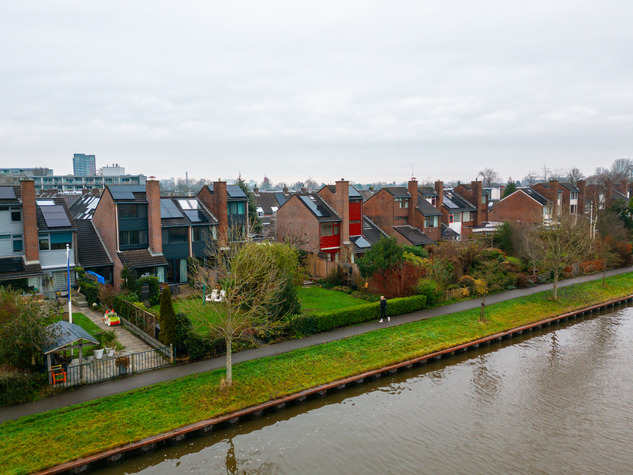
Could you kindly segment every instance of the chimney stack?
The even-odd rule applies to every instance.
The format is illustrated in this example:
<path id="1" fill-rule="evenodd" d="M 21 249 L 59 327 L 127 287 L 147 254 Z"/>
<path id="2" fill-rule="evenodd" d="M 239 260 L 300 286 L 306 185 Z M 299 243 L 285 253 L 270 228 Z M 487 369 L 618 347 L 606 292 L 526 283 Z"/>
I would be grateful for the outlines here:
<path id="1" fill-rule="evenodd" d="M 422 228 L 416 221 L 417 216 L 416 211 L 418 200 L 418 183 L 416 178 L 411 178 L 408 183 L 408 191 L 410 195 L 409 206 L 409 211 L 408 224 L 415 227 Z"/>
<path id="2" fill-rule="evenodd" d="M 160 191 L 159 182 L 155 179 L 151 178 L 146 181 L 146 198 L 148 202 L 148 208 L 147 212 L 148 216 L 148 234 L 149 246 L 153 254 L 162 254 L 162 239 L 161 222 L 160 199 Z"/>
<path id="3" fill-rule="evenodd" d="M 37 224 L 35 189 L 34 184 L 34 180 L 30 179 L 24 179 L 20 181 L 20 186 L 22 205 L 22 216 L 25 254 L 27 262 L 39 262 L 39 240 Z"/>

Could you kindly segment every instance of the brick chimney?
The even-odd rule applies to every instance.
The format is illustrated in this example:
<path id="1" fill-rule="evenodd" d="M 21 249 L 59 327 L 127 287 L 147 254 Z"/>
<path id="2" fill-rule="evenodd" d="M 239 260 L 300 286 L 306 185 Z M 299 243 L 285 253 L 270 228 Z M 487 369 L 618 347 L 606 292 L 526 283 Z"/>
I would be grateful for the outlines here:
<path id="1" fill-rule="evenodd" d="M 225 181 L 218 180 L 213 182 L 213 193 L 208 186 L 204 186 L 197 196 L 202 202 L 211 212 L 215 216 L 218 221 L 218 239 L 221 245 L 225 245 L 228 241 L 228 218 L 227 195 L 227 186 Z"/>
<path id="2" fill-rule="evenodd" d="M 288 195 L 288 187 L 286 186 L 284 186 L 282 190 L 282 191 L 284 195 Z"/>
<path id="3" fill-rule="evenodd" d="M 560 216 L 560 210 L 558 204 L 558 197 L 559 185 L 558 180 L 549 180 L 549 185 L 551 200 L 553 204 L 553 216 Z M 561 204 L 562 206 L 562 201 Z"/>
<path id="4" fill-rule="evenodd" d="M 22 205 L 22 216 L 24 240 L 26 262 L 35 262 L 39 261 L 39 242 L 36 213 L 36 204 L 34 180 L 30 179 L 25 179 L 20 181 L 20 185 Z"/>
<path id="5" fill-rule="evenodd" d="M 349 241 L 349 181 L 342 179 L 337 181 L 336 182 L 336 195 L 334 199 L 335 206 L 334 206 L 337 213 L 342 220 L 340 231 L 340 237 L 342 246 Z"/>
<path id="6" fill-rule="evenodd" d="M 482 186 L 482 182 L 478 181 L 472 181 L 471 184 L 473 204 L 474 204 L 477 210 L 474 222 L 474 225 L 479 226 L 486 220 L 485 211 L 485 204 L 482 204 L 482 195 L 483 191 Z"/>
<path id="7" fill-rule="evenodd" d="M 150 251 L 157 254 L 162 254 L 162 238 L 161 221 L 160 198 L 160 189 L 158 180 L 150 178 L 146 182 L 146 198 L 148 202 L 148 208 L 147 212 L 148 216 L 148 236 Z"/>
<path id="8" fill-rule="evenodd" d="M 585 211 L 586 189 L 586 180 L 578 180 L 576 184 L 579 191 L 578 194 L 578 215 L 584 215 Z"/>
<path id="9" fill-rule="evenodd" d="M 443 191 L 444 189 L 442 181 L 435 181 L 435 188 L 437 195 L 436 203 L 436 207 L 442 214 L 440 218 L 442 223 L 447 224 L 448 219 L 448 215 L 444 212 L 443 207 Z"/>
<path id="10" fill-rule="evenodd" d="M 409 225 L 422 229 L 423 227 L 416 218 L 419 216 L 416 212 L 418 201 L 418 182 L 416 178 L 412 178 L 408 183 L 408 191 L 411 197 L 409 201 L 409 214 L 408 221 Z"/>
<path id="11" fill-rule="evenodd" d="M 618 188 L 619 192 L 628 197 L 627 189 L 628 187 L 628 183 L 626 179 L 624 179 L 620 181 Z"/>

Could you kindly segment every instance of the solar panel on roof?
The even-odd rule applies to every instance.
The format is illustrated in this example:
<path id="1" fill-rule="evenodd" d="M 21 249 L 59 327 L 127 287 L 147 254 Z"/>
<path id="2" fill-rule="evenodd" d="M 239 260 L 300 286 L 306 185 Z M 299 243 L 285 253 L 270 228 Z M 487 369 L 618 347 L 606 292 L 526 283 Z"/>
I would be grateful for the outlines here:
<path id="1" fill-rule="evenodd" d="M 132 191 L 124 190 L 115 190 L 111 189 L 110 191 L 114 200 L 133 200 L 135 199 L 134 195 Z"/>
<path id="2" fill-rule="evenodd" d="M 322 210 L 320 210 L 317 206 L 313 197 L 303 195 L 299 197 L 317 217 L 322 217 L 323 215 Z"/>
<path id="3" fill-rule="evenodd" d="M 12 257 L 0 259 L 0 272 L 4 273 L 9 272 L 20 272 L 24 270 L 24 264 L 22 258 L 18 257 Z"/>
<path id="4" fill-rule="evenodd" d="M 175 204 L 171 199 L 160 199 L 161 213 L 161 219 L 172 218 L 182 218 L 183 216 L 182 214 Z"/>
<path id="5" fill-rule="evenodd" d="M 237 185 L 228 185 L 227 188 L 227 192 L 230 198 L 247 198 L 245 194 L 241 188 Z"/>
<path id="6" fill-rule="evenodd" d="M 4 187 L 0 187 L 0 199 L 15 199 L 16 197 L 14 190 L 12 187 L 8 187 L 2 186 Z"/>
<path id="7" fill-rule="evenodd" d="M 354 238 L 354 244 L 358 247 L 362 249 L 371 247 L 371 244 L 362 236 L 358 236 L 360 237 Z"/>
<path id="8" fill-rule="evenodd" d="M 46 206 L 40 207 L 43 216 L 47 226 L 50 228 L 63 227 L 68 227 L 71 225 L 65 210 L 62 205 L 55 205 L 53 206 Z"/>
<path id="9" fill-rule="evenodd" d="M 185 210 L 183 211 L 188 218 L 191 222 L 203 222 L 207 221 L 205 217 L 198 211 L 200 210 Z"/>
<path id="10" fill-rule="evenodd" d="M 37 205 L 42 206 L 51 206 L 55 205 L 55 202 L 52 200 L 36 200 Z"/>

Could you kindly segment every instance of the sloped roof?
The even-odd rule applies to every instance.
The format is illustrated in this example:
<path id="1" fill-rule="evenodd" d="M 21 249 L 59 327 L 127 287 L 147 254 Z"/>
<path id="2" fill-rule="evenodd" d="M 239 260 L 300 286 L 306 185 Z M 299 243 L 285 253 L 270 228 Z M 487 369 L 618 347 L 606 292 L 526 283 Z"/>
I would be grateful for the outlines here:
<path id="1" fill-rule="evenodd" d="M 524 188 L 520 188 L 516 191 L 521 191 L 525 193 L 532 198 L 538 202 L 542 205 L 545 206 L 552 203 L 549 200 L 539 193 L 532 188 L 526 187 Z"/>
<path id="2" fill-rule="evenodd" d="M 148 249 L 140 249 L 136 250 L 116 251 L 122 264 L 132 268 L 143 268 L 159 266 L 167 266 L 168 264 L 167 260 L 162 254 L 158 255 L 152 255 Z"/>
<path id="3" fill-rule="evenodd" d="M 408 188 L 404 187 L 384 187 L 383 189 L 387 191 L 393 196 L 397 198 L 407 198 L 411 196 L 408 190 Z"/>
<path id="4" fill-rule="evenodd" d="M 388 235 L 384 232 L 372 221 L 366 216 L 363 216 L 363 228 L 362 233 L 364 238 L 372 245 L 379 241 L 381 237 L 388 237 Z"/>
<path id="5" fill-rule="evenodd" d="M 227 192 L 227 200 L 232 201 L 243 201 L 248 199 L 247 195 L 244 192 L 239 186 L 235 184 L 229 185 L 227 184 L 226 188 Z M 213 194 L 214 188 L 213 183 L 206 185 L 209 191 Z"/>
<path id="6" fill-rule="evenodd" d="M 397 231 L 414 246 L 421 246 L 436 243 L 419 229 L 409 225 L 402 225 L 393 227 Z"/>
<path id="7" fill-rule="evenodd" d="M 616 188 L 612 188 L 612 194 L 611 198 L 614 200 L 627 200 L 627 197 L 618 190 Z"/>
<path id="8" fill-rule="evenodd" d="M 418 192 L 424 196 L 437 196 L 437 192 L 434 187 L 426 186 L 419 186 L 418 188 Z"/>
<path id="9" fill-rule="evenodd" d="M 423 216 L 441 216 L 442 212 L 432 205 L 421 195 L 419 195 L 417 204 L 416 208 L 421 212 Z"/>
<path id="10" fill-rule="evenodd" d="M 375 191 L 373 190 L 359 190 L 358 189 L 359 193 L 365 201 L 370 198 L 375 194 Z"/>
<path id="11" fill-rule="evenodd" d="M 460 195 L 453 190 L 444 190 L 443 204 L 442 205 L 450 211 L 476 211 L 476 207 Z"/>
<path id="12" fill-rule="evenodd" d="M 309 193 L 305 194 L 296 194 L 297 199 L 321 222 L 333 222 L 342 221 L 341 219 L 325 200 L 323 200 L 317 193 Z"/>
<path id="13" fill-rule="evenodd" d="M 107 266 L 112 265 L 112 261 L 105 248 L 105 247 L 93 224 L 91 219 L 76 220 L 78 245 L 77 243 L 78 260 L 80 265 L 85 268 Z"/>
<path id="14" fill-rule="evenodd" d="M 204 226 L 214 225 L 219 222 L 197 197 L 169 197 L 160 199 L 161 211 L 161 227 Z"/>
<path id="15" fill-rule="evenodd" d="M 363 198 L 363 197 L 359 191 L 354 188 L 350 183 L 349 185 L 349 197 L 352 198 Z M 332 193 L 336 193 L 336 185 L 325 185 Z"/>
<path id="16" fill-rule="evenodd" d="M 100 199 L 100 195 L 96 195 L 92 193 L 86 193 L 77 199 L 69 208 L 69 210 L 75 220 L 91 219 L 99 203 Z"/>
<path id="17" fill-rule="evenodd" d="M 37 227 L 39 232 L 54 231 L 71 231 L 76 229 L 76 225 L 71 213 L 69 211 L 63 198 L 59 197 L 54 198 L 40 199 L 36 199 L 36 211 Z M 51 221 L 47 222 L 45 215 L 48 211 L 48 206 L 55 207 L 55 210 L 63 210 L 63 215 L 65 215 L 68 220 L 68 225 L 64 226 L 57 226 L 49 225 Z"/>
<path id="18" fill-rule="evenodd" d="M 441 236 L 443 240 L 453 240 L 458 239 L 460 235 L 446 224 L 442 223 L 441 226 Z"/>
<path id="19" fill-rule="evenodd" d="M 113 200 L 117 203 L 131 203 L 135 202 L 140 203 L 147 203 L 146 192 L 146 185 L 106 185 L 107 188 L 112 196 Z"/>
<path id="20" fill-rule="evenodd" d="M 354 252 L 357 253 L 365 252 L 369 249 L 371 248 L 371 244 L 365 237 L 361 236 L 353 236 L 355 237 L 350 237 L 350 241 L 353 243 L 354 247 Z"/>
<path id="21" fill-rule="evenodd" d="M 96 339 L 80 326 L 72 323 L 61 320 L 47 327 L 47 331 L 52 340 L 43 349 L 44 354 L 48 354 L 74 344 L 75 343 L 81 341 L 86 341 L 90 343 L 97 344 L 100 342 Z"/>
<path id="22" fill-rule="evenodd" d="M 257 194 L 255 194 L 255 202 L 257 207 L 262 209 L 263 213 L 266 215 L 271 215 L 275 213 L 277 209 L 283 205 L 290 197 L 279 191 L 269 192 L 261 192 L 261 191 Z"/>
<path id="23" fill-rule="evenodd" d="M 7 280 L 23 278 L 41 275 L 43 274 L 40 263 L 29 264 L 25 263 L 23 257 L 6 257 L 0 258 L 0 280 Z"/>
<path id="24" fill-rule="evenodd" d="M 564 182 L 560 182 L 559 185 L 562 186 L 567 189 L 571 192 L 579 192 L 579 189 L 572 183 Z"/>
<path id="25" fill-rule="evenodd" d="M 0 185 L 0 205 L 17 205 L 21 204 L 21 191 L 20 186 L 8 185 Z"/>

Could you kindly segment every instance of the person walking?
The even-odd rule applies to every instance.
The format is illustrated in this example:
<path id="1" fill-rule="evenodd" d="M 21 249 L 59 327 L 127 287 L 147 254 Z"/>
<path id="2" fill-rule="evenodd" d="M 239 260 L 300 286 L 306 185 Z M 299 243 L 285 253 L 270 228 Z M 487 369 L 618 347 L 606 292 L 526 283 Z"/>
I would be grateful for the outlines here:
<path id="1" fill-rule="evenodd" d="M 390 322 L 390 317 L 386 315 L 387 304 L 387 300 L 384 296 L 380 296 L 380 314 L 381 318 L 380 318 L 379 322 L 383 322 L 383 320 L 386 316 L 388 322 L 389 320 Z"/>

